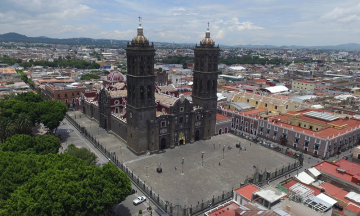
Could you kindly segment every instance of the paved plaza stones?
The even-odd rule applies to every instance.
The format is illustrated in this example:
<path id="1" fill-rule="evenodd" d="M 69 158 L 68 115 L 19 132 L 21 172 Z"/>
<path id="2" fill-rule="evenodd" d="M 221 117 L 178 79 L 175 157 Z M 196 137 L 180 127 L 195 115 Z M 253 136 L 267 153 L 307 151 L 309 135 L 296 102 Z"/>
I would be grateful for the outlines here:
<path id="1" fill-rule="evenodd" d="M 102 144 L 108 150 L 115 153 L 121 161 L 146 183 L 155 193 L 159 193 L 162 198 L 170 203 L 184 205 L 196 205 L 198 200 L 208 201 L 214 196 L 221 196 L 223 192 L 227 192 L 240 186 L 248 176 L 254 173 L 254 164 L 261 171 L 274 171 L 279 168 L 295 162 L 295 159 L 261 146 L 254 143 L 250 146 L 250 141 L 238 137 L 231 134 L 226 134 L 213 137 L 209 140 L 203 141 L 198 141 L 193 144 L 178 146 L 174 149 L 166 149 L 166 151 L 158 154 L 150 155 L 137 156 L 132 153 L 126 148 L 126 144 L 112 134 L 98 127 L 98 123 L 93 120 L 88 119 L 83 113 L 80 119 L 80 112 L 69 112 L 70 116 L 77 115 L 76 121 L 87 128 Z M 239 155 L 239 149 L 234 146 L 240 141 L 243 148 Z M 163 173 L 157 173 L 156 169 L 161 162 Z M 201 156 L 204 151 L 203 166 Z M 184 157 L 184 165 L 181 164 Z M 233 149 L 228 149 L 229 145 Z M 120 144 L 122 147 L 120 151 Z M 244 151 L 245 146 L 247 150 Z M 225 150 L 223 150 L 225 144 Z"/>

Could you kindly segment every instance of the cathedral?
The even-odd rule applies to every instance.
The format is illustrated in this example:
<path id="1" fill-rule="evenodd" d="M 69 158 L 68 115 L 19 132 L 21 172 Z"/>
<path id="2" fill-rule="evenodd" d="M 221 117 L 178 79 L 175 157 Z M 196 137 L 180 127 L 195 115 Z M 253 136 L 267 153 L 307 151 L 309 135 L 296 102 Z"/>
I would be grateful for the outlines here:
<path id="1" fill-rule="evenodd" d="M 110 74 L 102 89 L 98 92 L 84 92 L 78 106 L 88 117 L 93 118 L 98 122 L 99 126 L 114 134 L 126 142 L 129 149 L 136 154 L 155 153 L 167 148 L 173 148 L 177 145 L 182 145 L 200 140 L 206 140 L 215 135 L 217 104 L 217 91 L 218 65 L 220 49 L 210 37 L 209 27 L 205 34 L 205 38 L 194 48 L 195 64 L 193 71 L 193 83 L 192 102 L 180 94 L 168 94 L 160 89 L 154 69 L 154 61 L 155 51 L 153 43 L 149 43 L 148 39 L 144 36 L 143 29 L 140 21 L 137 34 L 132 41 L 128 42 L 126 50 L 127 60 L 127 73 L 126 78 L 119 75 Z"/>

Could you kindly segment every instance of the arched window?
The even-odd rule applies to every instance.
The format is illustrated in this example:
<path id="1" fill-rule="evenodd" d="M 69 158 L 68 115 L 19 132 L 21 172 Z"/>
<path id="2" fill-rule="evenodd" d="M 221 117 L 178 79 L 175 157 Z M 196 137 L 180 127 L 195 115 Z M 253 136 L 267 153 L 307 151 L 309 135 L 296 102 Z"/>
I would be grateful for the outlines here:
<path id="1" fill-rule="evenodd" d="M 140 96 L 141 100 L 144 100 L 145 98 L 145 91 L 144 86 L 141 86 L 140 89 Z"/>
<path id="2" fill-rule="evenodd" d="M 152 74 L 150 65 L 149 64 L 147 71 L 148 69 L 148 74 Z"/>
<path id="3" fill-rule="evenodd" d="M 216 80 L 213 80 L 212 90 L 215 91 L 216 91 L 217 87 L 217 83 Z"/>
<path id="4" fill-rule="evenodd" d="M 211 83 L 209 79 L 207 82 L 207 87 L 206 91 L 209 92 L 211 88 Z"/>
<path id="5" fill-rule="evenodd" d="M 208 71 L 211 72 L 212 70 L 211 63 L 208 63 Z"/>
<path id="6" fill-rule="evenodd" d="M 140 74 L 143 74 L 144 73 L 144 69 L 142 65 L 140 67 Z"/>
<path id="7" fill-rule="evenodd" d="M 152 98 L 152 89 L 151 85 L 148 85 L 147 90 L 147 98 L 150 99 Z"/>

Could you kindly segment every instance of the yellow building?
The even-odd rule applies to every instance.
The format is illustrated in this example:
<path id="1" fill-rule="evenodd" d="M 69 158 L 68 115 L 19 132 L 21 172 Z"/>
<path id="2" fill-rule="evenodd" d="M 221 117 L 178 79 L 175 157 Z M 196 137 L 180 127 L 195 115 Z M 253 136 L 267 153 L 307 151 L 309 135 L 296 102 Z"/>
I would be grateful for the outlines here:
<path id="1" fill-rule="evenodd" d="M 284 98 L 277 96 L 270 95 L 270 96 L 265 95 L 261 95 L 252 93 L 248 93 L 244 91 L 235 95 L 232 99 L 232 102 L 244 102 L 249 104 L 256 109 L 266 109 L 264 110 L 280 113 L 285 113 L 289 111 L 297 111 L 302 110 L 308 108 L 310 108 L 310 104 L 307 104 L 290 100 L 284 97 Z"/>
<path id="2" fill-rule="evenodd" d="M 294 80 L 296 81 L 292 81 L 292 90 L 297 90 L 299 91 L 303 90 L 308 91 L 312 91 L 316 90 L 317 86 L 319 88 L 322 84 L 323 83 L 319 81 L 303 80 Z"/>

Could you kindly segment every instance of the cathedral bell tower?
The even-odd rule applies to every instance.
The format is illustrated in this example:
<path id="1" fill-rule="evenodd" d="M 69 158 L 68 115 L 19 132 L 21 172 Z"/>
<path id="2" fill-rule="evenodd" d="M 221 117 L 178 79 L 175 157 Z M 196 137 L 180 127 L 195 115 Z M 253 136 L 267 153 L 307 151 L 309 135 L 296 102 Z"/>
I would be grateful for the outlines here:
<path id="1" fill-rule="evenodd" d="M 149 122 L 154 121 L 156 117 L 155 90 L 154 60 L 155 52 L 153 44 L 150 45 L 148 39 L 143 34 L 143 29 L 141 26 L 141 19 L 139 16 L 139 26 L 137 30 L 137 36 L 128 44 L 126 49 L 127 61 L 127 103 L 126 108 L 127 130 L 127 144 L 129 149 L 138 155 L 143 154 L 151 150 L 153 143 L 149 141 L 151 134 L 149 128 Z"/>
<path id="2" fill-rule="evenodd" d="M 204 39 L 200 42 L 200 46 L 196 46 L 194 50 L 195 60 L 195 64 L 193 72 L 193 89 L 192 98 L 194 106 L 200 106 L 203 110 L 203 131 L 201 139 L 209 139 L 215 135 L 216 118 L 217 108 L 217 90 L 218 68 L 219 57 L 220 51 L 219 46 L 215 47 L 215 43 L 210 37 L 209 24 Z"/>

